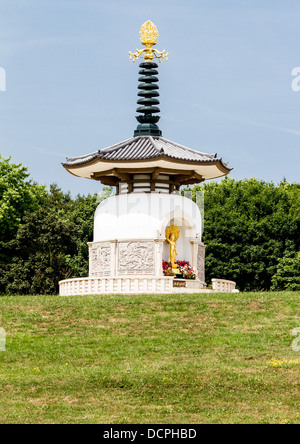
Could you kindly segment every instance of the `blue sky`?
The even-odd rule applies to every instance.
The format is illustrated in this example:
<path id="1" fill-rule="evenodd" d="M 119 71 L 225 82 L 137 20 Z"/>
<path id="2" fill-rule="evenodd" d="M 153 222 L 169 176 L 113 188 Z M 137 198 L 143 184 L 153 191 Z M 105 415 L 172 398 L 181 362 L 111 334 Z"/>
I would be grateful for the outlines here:
<path id="1" fill-rule="evenodd" d="M 0 92 L 0 154 L 28 167 L 33 179 L 47 185 L 55 182 L 66 192 L 86 194 L 100 191 L 99 182 L 74 177 L 66 172 L 61 165 L 67 156 L 82 155 L 132 137 L 137 124 L 135 118 L 138 78 L 138 63 L 130 62 L 128 52 L 142 47 L 139 37 L 140 26 L 149 18 L 157 25 L 160 35 L 156 49 L 170 52 L 169 62 L 162 62 L 159 69 L 161 112 L 160 126 L 164 137 L 198 150 L 217 154 L 234 167 L 230 177 L 238 179 L 252 176 L 277 183 L 285 177 L 288 181 L 299 182 L 300 106 L 300 93 L 292 90 L 292 69 L 300 65 L 300 0 L 183 0 L 153 0 L 146 2 L 131 0 L 0 0 L 0 66 L 6 70 L 6 92 Z"/>

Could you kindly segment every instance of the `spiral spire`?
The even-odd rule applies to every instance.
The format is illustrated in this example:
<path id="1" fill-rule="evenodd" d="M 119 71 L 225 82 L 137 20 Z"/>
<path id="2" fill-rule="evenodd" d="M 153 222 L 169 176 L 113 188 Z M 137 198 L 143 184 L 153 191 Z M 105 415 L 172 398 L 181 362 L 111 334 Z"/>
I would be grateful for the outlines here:
<path id="1" fill-rule="evenodd" d="M 141 114 L 135 117 L 139 123 L 134 133 L 134 136 L 145 135 L 161 136 L 162 133 L 157 124 L 160 119 L 160 117 L 154 114 L 161 112 L 157 105 L 160 103 L 158 99 L 159 95 L 158 89 L 159 89 L 158 83 L 159 79 L 155 76 L 159 73 L 156 69 L 158 65 L 152 62 L 144 62 L 140 64 L 140 69 L 139 74 L 143 75 L 137 79 L 141 82 L 138 86 L 139 91 L 137 96 L 142 97 L 136 102 L 139 106 L 136 111 Z"/>

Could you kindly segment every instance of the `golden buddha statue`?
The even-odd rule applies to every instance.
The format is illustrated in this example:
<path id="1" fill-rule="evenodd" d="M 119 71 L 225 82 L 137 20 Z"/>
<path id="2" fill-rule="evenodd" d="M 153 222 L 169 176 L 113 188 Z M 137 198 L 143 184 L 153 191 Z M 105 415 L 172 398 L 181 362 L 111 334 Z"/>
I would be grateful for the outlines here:
<path id="1" fill-rule="evenodd" d="M 178 269 L 177 271 L 178 266 L 175 262 L 177 253 L 177 250 L 176 243 L 179 237 L 180 233 L 178 226 L 174 225 L 172 225 L 167 228 L 165 232 L 166 240 L 170 245 L 170 250 L 169 257 L 168 261 L 171 265 L 173 273 L 178 274 L 179 274 Z"/>

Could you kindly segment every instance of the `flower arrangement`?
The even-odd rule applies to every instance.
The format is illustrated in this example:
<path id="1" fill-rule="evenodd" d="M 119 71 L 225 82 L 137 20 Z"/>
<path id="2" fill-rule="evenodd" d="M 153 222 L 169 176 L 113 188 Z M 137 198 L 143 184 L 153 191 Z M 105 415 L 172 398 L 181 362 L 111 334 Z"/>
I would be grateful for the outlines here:
<path id="1" fill-rule="evenodd" d="M 163 270 L 163 274 L 166 276 L 173 276 L 171 265 L 167 262 L 163 260 L 162 262 Z"/>
<path id="2" fill-rule="evenodd" d="M 182 261 L 177 260 L 175 263 L 178 265 L 178 269 L 181 273 L 184 279 L 191 279 L 195 280 L 197 277 L 196 271 L 192 268 L 189 262 L 184 260 Z M 162 263 L 163 268 L 163 272 L 165 276 L 174 276 L 171 265 L 167 262 L 163 260 Z"/>

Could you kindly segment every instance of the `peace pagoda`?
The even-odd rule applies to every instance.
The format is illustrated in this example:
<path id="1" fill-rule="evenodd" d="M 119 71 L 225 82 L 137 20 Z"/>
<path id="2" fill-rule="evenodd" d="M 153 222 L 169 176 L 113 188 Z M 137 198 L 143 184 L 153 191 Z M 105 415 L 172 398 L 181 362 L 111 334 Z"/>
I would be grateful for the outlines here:
<path id="1" fill-rule="evenodd" d="M 202 241 L 202 222 L 200 209 L 192 200 L 181 195 L 180 187 L 199 183 L 227 175 L 232 169 L 216 155 L 200 152 L 164 138 L 158 124 L 160 111 L 159 106 L 158 65 L 152 60 L 168 59 L 168 53 L 154 49 L 158 39 L 158 30 L 150 20 L 141 27 L 140 36 L 144 48 L 133 53 L 129 52 L 131 60 L 143 58 L 139 72 L 137 120 L 138 124 L 133 137 L 119 143 L 79 157 L 68 158 L 62 166 L 70 173 L 79 177 L 100 181 L 103 185 L 115 187 L 115 194 L 102 202 L 96 210 L 94 220 L 94 239 L 89 244 L 89 277 L 69 279 L 60 282 L 60 295 L 65 295 L 162 293 L 191 292 L 196 293 L 206 291 L 205 274 L 205 246 Z M 233 291 L 236 283 L 223 280 L 218 289 L 222 291 Z M 189 274 L 184 270 L 190 270 Z"/>

